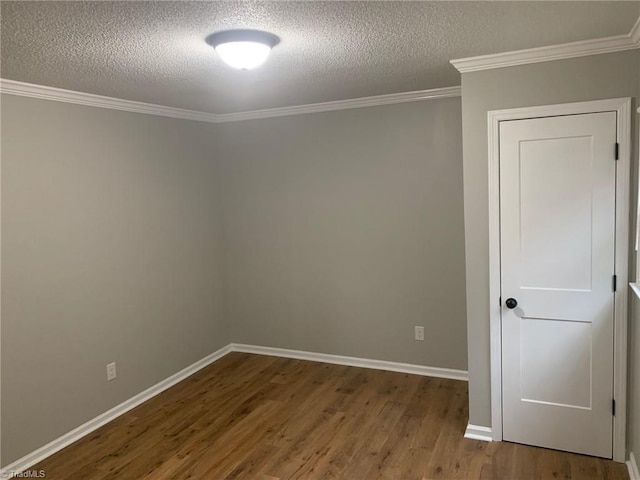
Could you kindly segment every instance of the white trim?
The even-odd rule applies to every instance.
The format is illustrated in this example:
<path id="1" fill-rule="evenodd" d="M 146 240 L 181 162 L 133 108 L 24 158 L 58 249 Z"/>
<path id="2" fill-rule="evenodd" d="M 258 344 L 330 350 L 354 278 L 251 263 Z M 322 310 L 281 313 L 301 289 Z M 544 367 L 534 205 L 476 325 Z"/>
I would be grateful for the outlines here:
<path id="1" fill-rule="evenodd" d="M 82 105 L 110 109 L 182 119 L 214 123 L 218 123 L 218 115 L 140 102 L 57 88 L 4 79 L 0 79 L 0 93 Z"/>
<path id="2" fill-rule="evenodd" d="M 630 282 L 629 285 L 631 289 L 636 296 L 636 297 L 640 298 L 640 284 L 639 284 L 635 282 Z"/>
<path id="3" fill-rule="evenodd" d="M 489 427 L 479 426 L 473 425 L 469 423 L 466 428 L 464 435 L 464 438 L 490 442 L 492 441 L 492 429 Z"/>
<path id="4" fill-rule="evenodd" d="M 22 472 L 74 442 L 79 440 L 97 429 L 164 391 L 231 352 L 238 352 L 290 358 L 349 366 L 397 372 L 466 381 L 468 381 L 468 371 L 368 359 L 277 348 L 231 343 L 173 375 L 67 433 L 29 454 L 0 469 L 0 478 L 10 478 L 9 473 Z"/>
<path id="5" fill-rule="evenodd" d="M 628 470 L 630 480 L 640 480 L 640 472 L 633 452 L 630 452 L 629 457 L 629 461 L 628 459 L 626 463 Z"/>
<path id="6" fill-rule="evenodd" d="M 12 478 L 9 474 L 23 471 L 38 463 L 76 441 L 88 435 L 92 432 L 122 415 L 204 368 L 230 352 L 232 348 L 228 345 L 213 353 L 178 372 L 105 412 L 29 454 L 13 462 L 0 470 L 0 478 Z"/>
<path id="7" fill-rule="evenodd" d="M 451 60 L 449 61 L 459 72 L 465 73 L 528 64 L 564 59 L 574 58 L 605 53 L 610 53 L 640 48 L 640 17 L 628 34 L 619 35 L 601 38 L 520 50 Z"/>
<path id="8" fill-rule="evenodd" d="M 386 361 L 321 353 L 279 348 L 231 343 L 231 351 L 304 360 L 318 362 L 388 371 L 465 381 L 468 381 L 468 371 L 452 369 Z"/>
<path id="9" fill-rule="evenodd" d="M 454 86 L 427 90 L 407 92 L 359 98 L 295 106 L 226 114 L 219 114 L 219 122 L 229 122 L 287 116 L 361 108 L 420 101 L 461 96 L 461 87 Z"/>
<path id="10" fill-rule="evenodd" d="M 224 114 L 208 113 L 133 101 L 51 87 L 4 79 L 0 79 L 0 93 L 89 106 L 196 121 L 212 123 L 221 123 L 324 112 L 395 104 L 461 96 L 461 87 L 457 86 L 350 99 L 312 104 Z"/>
<path id="11" fill-rule="evenodd" d="M 617 109 L 617 126 L 618 142 L 620 146 L 616 183 L 616 236 L 615 273 L 619 280 L 618 284 L 622 286 L 615 295 L 614 344 L 614 397 L 616 401 L 616 413 L 614 417 L 613 460 L 624 463 L 626 455 L 627 376 L 628 357 L 627 353 L 628 343 L 627 337 L 628 323 L 628 289 L 623 287 L 628 283 L 630 197 L 630 173 L 632 137 L 631 132 L 631 98 L 620 102 Z"/>
<path id="12" fill-rule="evenodd" d="M 489 213 L 489 283 L 491 370 L 491 391 L 492 435 L 494 440 L 502 440 L 501 309 L 499 305 L 500 289 L 500 244 L 499 137 L 499 122 L 508 120 L 611 111 L 617 112 L 617 128 L 620 153 L 616 177 L 616 231 L 615 271 L 620 286 L 628 283 L 629 180 L 631 135 L 630 124 L 631 98 L 616 99 L 492 111 L 488 111 Z M 626 381 L 627 359 L 627 288 L 619 288 L 615 295 L 614 342 L 614 397 L 616 401 L 616 414 L 613 419 L 613 460 L 624 463 L 626 444 Z"/>
<path id="13" fill-rule="evenodd" d="M 501 297 L 500 273 L 501 269 L 500 258 L 500 208 L 499 145 L 499 124 L 492 119 L 492 112 L 488 112 L 488 137 L 489 159 L 488 175 L 489 231 L 489 291 L 490 300 L 489 304 L 490 326 L 490 365 L 491 401 L 491 424 L 493 441 L 502 441 L 502 375 L 501 364 L 502 348 L 501 344 L 502 332 L 500 304 L 497 300 Z"/>

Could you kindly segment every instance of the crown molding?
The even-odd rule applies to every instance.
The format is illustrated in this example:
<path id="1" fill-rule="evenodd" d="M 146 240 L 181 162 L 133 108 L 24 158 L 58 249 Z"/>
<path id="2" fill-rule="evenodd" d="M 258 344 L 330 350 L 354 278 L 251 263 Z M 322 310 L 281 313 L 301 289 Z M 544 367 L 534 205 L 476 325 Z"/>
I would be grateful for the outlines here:
<path id="1" fill-rule="evenodd" d="M 426 90 L 398 93 L 327 102 L 251 111 L 243 112 L 222 114 L 218 115 L 220 122 L 231 122 L 278 117 L 352 109 L 420 101 L 461 96 L 461 87 L 455 86 Z"/>
<path id="2" fill-rule="evenodd" d="M 218 115 L 140 102 L 121 99 L 51 87 L 4 79 L 0 79 L 0 93 L 62 102 L 102 108 L 118 110 L 197 121 L 216 123 Z"/>
<path id="3" fill-rule="evenodd" d="M 121 99 L 51 87 L 4 79 L 0 79 L 0 93 L 96 107 L 189 120 L 212 123 L 221 123 L 323 112 L 411 102 L 461 96 L 461 90 L 459 86 L 375 96 L 328 102 L 243 112 L 219 114 L 202 112 L 170 107 Z"/>
<path id="4" fill-rule="evenodd" d="M 627 34 L 542 47 L 451 60 L 450 62 L 460 73 L 466 73 L 499 68 L 557 60 L 636 49 L 640 48 L 640 16 L 628 34 Z"/>

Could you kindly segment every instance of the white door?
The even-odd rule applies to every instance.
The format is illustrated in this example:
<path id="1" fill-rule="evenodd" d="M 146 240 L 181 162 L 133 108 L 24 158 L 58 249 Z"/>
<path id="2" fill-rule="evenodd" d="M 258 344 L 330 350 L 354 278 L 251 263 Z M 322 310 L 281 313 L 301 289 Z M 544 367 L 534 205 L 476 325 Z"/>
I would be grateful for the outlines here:
<path id="1" fill-rule="evenodd" d="M 616 169 L 616 112 L 598 113 L 500 122 L 500 182 L 503 428 L 503 440 L 603 457 L 612 458 L 613 400 L 614 269 Z"/>

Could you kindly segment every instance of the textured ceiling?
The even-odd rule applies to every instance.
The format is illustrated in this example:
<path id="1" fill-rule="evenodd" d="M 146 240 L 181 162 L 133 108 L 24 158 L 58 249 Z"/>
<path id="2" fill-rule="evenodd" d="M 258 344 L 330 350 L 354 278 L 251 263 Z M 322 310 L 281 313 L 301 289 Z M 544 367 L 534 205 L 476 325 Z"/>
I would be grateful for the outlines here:
<path id="1" fill-rule="evenodd" d="M 629 33 L 640 12 L 640 2 L 453 2 L 307 2 L 192 2 L 188 1 L 114 2 L 1 1 L 1 78 L 199 111 L 221 113 L 285 106 L 459 85 L 459 73 L 447 62 L 451 59 Z M 204 39 L 212 32 L 232 28 L 258 28 L 277 34 L 282 39 L 265 65 L 254 71 L 234 71 L 222 63 Z"/>

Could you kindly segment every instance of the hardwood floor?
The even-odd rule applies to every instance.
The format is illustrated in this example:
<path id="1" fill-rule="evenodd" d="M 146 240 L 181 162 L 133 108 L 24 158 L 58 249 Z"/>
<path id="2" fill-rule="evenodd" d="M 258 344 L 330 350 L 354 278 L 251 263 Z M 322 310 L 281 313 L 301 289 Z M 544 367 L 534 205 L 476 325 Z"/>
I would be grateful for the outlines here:
<path id="1" fill-rule="evenodd" d="M 465 382 L 248 354 L 232 353 L 177 385 L 32 468 L 45 471 L 47 479 L 123 480 L 194 479 L 251 479 L 266 480 L 289 479 L 397 479 L 628 479 L 625 465 L 596 458 L 501 442 L 487 443 L 463 438 L 467 417 L 467 386 Z"/>

